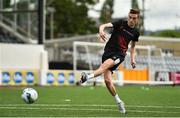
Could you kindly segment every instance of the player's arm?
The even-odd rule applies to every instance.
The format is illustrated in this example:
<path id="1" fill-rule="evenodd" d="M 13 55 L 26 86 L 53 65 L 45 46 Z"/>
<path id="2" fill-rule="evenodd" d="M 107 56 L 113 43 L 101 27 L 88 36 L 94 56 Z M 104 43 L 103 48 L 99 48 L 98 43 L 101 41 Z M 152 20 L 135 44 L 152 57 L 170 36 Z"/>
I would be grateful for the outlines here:
<path id="1" fill-rule="evenodd" d="M 106 39 L 106 33 L 104 31 L 105 28 L 109 28 L 113 27 L 113 24 L 111 23 L 106 23 L 99 26 L 99 34 L 100 38 L 102 41 L 106 41 L 107 37 Z"/>
<path id="2" fill-rule="evenodd" d="M 131 41 L 131 47 L 130 51 L 131 57 L 131 64 L 132 68 L 135 68 L 136 67 L 135 56 L 135 46 L 136 42 L 135 41 Z"/>

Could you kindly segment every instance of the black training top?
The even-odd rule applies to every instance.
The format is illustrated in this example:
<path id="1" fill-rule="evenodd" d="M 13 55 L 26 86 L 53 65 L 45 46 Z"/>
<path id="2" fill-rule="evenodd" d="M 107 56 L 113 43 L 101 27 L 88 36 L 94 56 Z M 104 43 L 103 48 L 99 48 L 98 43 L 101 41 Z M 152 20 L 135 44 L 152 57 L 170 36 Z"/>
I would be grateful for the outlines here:
<path id="1" fill-rule="evenodd" d="M 105 47 L 105 52 L 110 53 L 118 53 L 125 56 L 126 54 L 127 48 L 128 50 L 128 45 L 131 40 L 134 41 L 138 41 L 139 36 L 139 32 L 138 29 L 129 27 L 127 23 L 127 21 L 121 20 L 120 20 L 116 22 L 111 23 L 113 24 L 113 28 L 114 28 L 111 36 Z"/>

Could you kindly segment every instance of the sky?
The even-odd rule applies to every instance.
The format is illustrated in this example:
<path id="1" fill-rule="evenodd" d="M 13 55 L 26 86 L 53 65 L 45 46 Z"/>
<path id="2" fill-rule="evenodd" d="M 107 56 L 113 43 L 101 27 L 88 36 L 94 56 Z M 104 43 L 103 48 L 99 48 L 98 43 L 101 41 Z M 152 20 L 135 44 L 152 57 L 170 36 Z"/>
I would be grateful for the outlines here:
<path id="1" fill-rule="evenodd" d="M 145 10 L 146 8 L 145 15 L 145 22 L 144 20 L 145 28 L 146 30 L 157 31 L 155 30 L 172 29 L 179 28 L 180 30 L 180 0 L 145 0 Z M 126 17 L 130 8 L 131 8 L 131 0 L 114 0 L 114 5 L 113 10 L 114 8 L 114 13 L 112 17 L 115 18 Z M 92 17 L 99 17 L 99 13 L 94 11 L 89 11 L 88 14 Z M 98 10 L 99 10 L 102 8 L 103 2 L 106 0 L 100 0 L 100 3 L 96 5 L 95 6 L 94 8 Z M 139 6 L 141 10 L 142 7 L 142 0 L 138 0 Z"/>

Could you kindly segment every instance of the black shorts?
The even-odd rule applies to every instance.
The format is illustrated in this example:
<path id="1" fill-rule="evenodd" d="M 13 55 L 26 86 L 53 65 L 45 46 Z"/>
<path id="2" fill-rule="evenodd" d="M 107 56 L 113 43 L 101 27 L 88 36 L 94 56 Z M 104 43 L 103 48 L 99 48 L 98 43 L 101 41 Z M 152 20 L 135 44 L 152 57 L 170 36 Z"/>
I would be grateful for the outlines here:
<path id="1" fill-rule="evenodd" d="M 103 56 L 102 57 L 102 64 L 105 60 L 110 59 L 111 59 L 115 61 L 115 65 L 113 67 L 109 68 L 109 70 L 114 71 L 124 60 L 125 56 L 117 53 L 110 53 L 104 52 Z"/>

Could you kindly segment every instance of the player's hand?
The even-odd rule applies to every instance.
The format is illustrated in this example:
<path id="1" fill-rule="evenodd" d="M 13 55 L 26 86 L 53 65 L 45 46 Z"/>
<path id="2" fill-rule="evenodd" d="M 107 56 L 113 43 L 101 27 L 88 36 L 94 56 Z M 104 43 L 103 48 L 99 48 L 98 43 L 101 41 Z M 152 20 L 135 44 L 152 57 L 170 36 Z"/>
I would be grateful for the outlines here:
<path id="1" fill-rule="evenodd" d="M 102 42 L 106 42 L 107 41 L 106 34 L 106 33 L 102 31 L 102 32 L 99 33 L 100 39 Z"/>
<path id="2" fill-rule="evenodd" d="M 99 36 L 101 41 L 106 42 L 107 39 L 106 34 L 104 31 L 104 26 L 102 24 L 99 28 Z"/>
<path id="3" fill-rule="evenodd" d="M 99 34 L 99 37 L 98 37 L 101 43 L 102 42 L 104 42 L 102 43 L 107 42 L 107 38 L 105 37 L 106 38 L 102 38 Z"/>
<path id="4" fill-rule="evenodd" d="M 136 68 L 136 63 L 137 62 L 133 61 L 132 60 L 131 65 L 133 69 Z"/>

